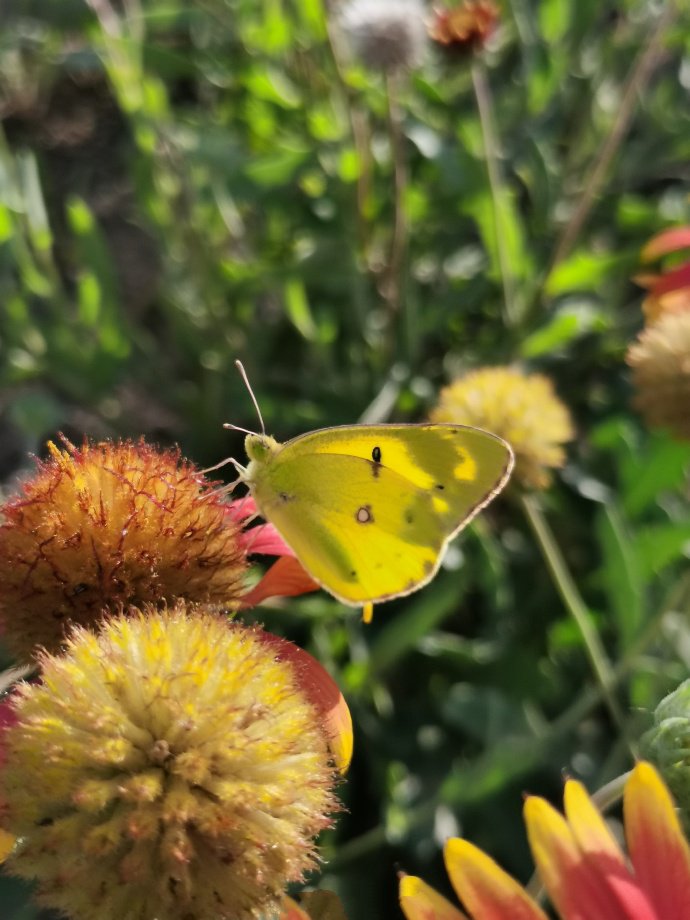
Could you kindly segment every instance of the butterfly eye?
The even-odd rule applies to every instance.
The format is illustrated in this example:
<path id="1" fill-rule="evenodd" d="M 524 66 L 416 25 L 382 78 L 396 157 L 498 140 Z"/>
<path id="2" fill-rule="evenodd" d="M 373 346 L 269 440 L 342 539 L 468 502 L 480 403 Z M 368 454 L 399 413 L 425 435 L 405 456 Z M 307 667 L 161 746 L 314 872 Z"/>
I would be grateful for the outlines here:
<path id="1" fill-rule="evenodd" d="M 376 463 L 381 463 L 381 450 L 379 446 L 375 446 L 372 451 L 372 460 Z"/>

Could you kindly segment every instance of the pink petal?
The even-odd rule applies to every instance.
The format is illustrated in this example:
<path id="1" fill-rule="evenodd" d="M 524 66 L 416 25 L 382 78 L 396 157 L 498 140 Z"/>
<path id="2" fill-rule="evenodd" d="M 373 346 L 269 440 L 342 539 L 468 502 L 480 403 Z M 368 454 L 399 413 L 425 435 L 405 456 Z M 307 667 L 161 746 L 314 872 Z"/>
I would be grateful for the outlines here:
<path id="1" fill-rule="evenodd" d="M 294 552 L 286 543 L 272 524 L 266 523 L 241 531 L 238 535 L 237 541 L 248 555 L 256 554 L 286 556 L 295 556 Z"/>
<path id="2" fill-rule="evenodd" d="M 347 705 L 338 685 L 318 661 L 305 651 L 292 643 L 271 633 L 263 632 L 261 639 L 274 648 L 278 660 L 289 661 L 293 666 L 297 681 L 322 718 L 324 727 L 336 765 L 341 773 L 346 772 L 349 766 L 353 749 L 353 733 L 351 716 Z"/>
<path id="3" fill-rule="evenodd" d="M 257 605 L 267 598 L 279 596 L 294 596 L 319 590 L 320 586 L 311 578 L 296 557 L 287 555 L 281 557 L 272 565 L 259 582 L 244 595 L 241 601 L 241 608 L 246 609 Z"/>
<path id="4" fill-rule="evenodd" d="M 685 839 L 670 795 L 655 769 L 649 763 L 638 763 L 626 785 L 624 796 L 624 814 L 627 842 L 636 877 L 654 905 L 658 916 L 664 920 L 686 920 L 690 915 L 690 849 Z"/>
<path id="5" fill-rule="evenodd" d="M 250 493 L 226 504 L 224 509 L 226 514 L 233 520 L 240 523 L 248 518 L 258 514 L 258 510 L 255 502 Z"/>

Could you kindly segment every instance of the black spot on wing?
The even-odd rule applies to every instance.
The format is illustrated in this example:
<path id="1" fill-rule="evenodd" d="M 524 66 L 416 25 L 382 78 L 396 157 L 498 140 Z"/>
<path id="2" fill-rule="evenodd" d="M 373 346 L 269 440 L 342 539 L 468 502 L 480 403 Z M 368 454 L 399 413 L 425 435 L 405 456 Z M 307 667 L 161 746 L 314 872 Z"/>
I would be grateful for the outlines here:
<path id="1" fill-rule="evenodd" d="M 445 486 L 442 484 L 436 484 L 435 487 L 436 489 L 441 491 L 445 489 Z"/>
<path id="2" fill-rule="evenodd" d="M 368 461 L 370 465 L 373 476 L 375 479 L 379 477 L 381 468 L 381 464 L 374 461 Z"/>
<path id="3" fill-rule="evenodd" d="M 378 478 L 381 469 L 382 453 L 379 446 L 375 446 L 372 451 L 372 460 L 370 462 L 371 467 L 374 478 Z"/>

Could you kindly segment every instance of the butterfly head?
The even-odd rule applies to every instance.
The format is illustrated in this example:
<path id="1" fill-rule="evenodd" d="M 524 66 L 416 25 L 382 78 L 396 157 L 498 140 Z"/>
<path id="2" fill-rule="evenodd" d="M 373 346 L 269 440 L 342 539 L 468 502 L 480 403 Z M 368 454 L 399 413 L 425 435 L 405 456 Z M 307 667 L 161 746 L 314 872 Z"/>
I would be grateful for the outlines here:
<path id="1" fill-rule="evenodd" d="M 280 445 L 273 437 L 263 434 L 248 434 L 245 440 L 245 447 L 246 453 L 251 463 L 255 463 L 259 466 L 266 464 L 279 449 Z"/>

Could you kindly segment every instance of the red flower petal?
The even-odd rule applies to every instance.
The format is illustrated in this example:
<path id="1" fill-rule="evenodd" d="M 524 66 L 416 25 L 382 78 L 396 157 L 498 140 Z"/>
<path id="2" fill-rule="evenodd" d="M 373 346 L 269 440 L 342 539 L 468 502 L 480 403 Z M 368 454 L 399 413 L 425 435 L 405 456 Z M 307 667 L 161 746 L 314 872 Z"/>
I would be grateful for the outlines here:
<path id="1" fill-rule="evenodd" d="M 295 557 L 286 555 L 278 559 L 269 569 L 260 581 L 243 596 L 241 603 L 241 608 L 246 609 L 257 605 L 262 601 L 270 597 L 281 596 L 294 596 L 319 590 L 320 586 L 313 580 Z"/>
<path id="2" fill-rule="evenodd" d="M 225 505 L 225 513 L 235 521 L 240 523 L 253 516 L 258 515 L 258 510 L 255 502 L 250 493 L 238 499 L 235 499 Z"/>
<path id="3" fill-rule="evenodd" d="M 280 660 L 287 660 L 293 665 L 297 679 L 304 692 L 321 715 L 336 765 L 342 774 L 348 769 L 353 749 L 353 733 L 351 716 L 344 698 L 337 684 L 319 662 L 305 651 L 292 643 L 271 633 L 264 632 L 261 638 L 276 649 L 276 657 Z"/>
<path id="4" fill-rule="evenodd" d="M 654 296 L 659 296 L 677 290 L 690 287 L 690 261 L 659 276 L 653 286 L 651 291 Z"/>

